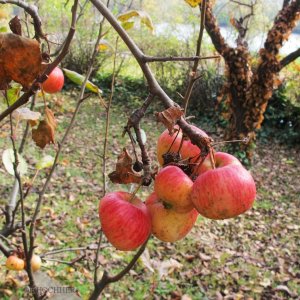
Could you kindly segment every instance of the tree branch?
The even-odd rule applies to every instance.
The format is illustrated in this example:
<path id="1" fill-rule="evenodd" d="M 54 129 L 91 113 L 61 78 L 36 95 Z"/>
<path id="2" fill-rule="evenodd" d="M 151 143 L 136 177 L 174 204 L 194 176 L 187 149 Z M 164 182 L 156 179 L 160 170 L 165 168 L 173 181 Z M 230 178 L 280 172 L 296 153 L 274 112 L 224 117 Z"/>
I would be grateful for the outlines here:
<path id="1" fill-rule="evenodd" d="M 46 37 L 42 30 L 42 23 L 40 18 L 38 14 L 38 9 L 35 5 L 26 3 L 25 1 L 17 0 L 0 0 L 0 4 L 12 4 L 18 6 L 22 8 L 32 17 L 33 21 L 34 28 L 35 32 L 35 37 L 39 42 L 40 40 L 40 38 L 45 39 L 46 39 Z"/>
<path id="2" fill-rule="evenodd" d="M 280 69 L 284 68 L 286 66 L 295 60 L 299 57 L 300 57 L 300 48 L 297 49 L 297 50 L 291 53 L 284 58 L 280 61 Z"/>
<path id="3" fill-rule="evenodd" d="M 157 81 L 148 65 L 144 62 L 145 55 L 138 47 L 109 10 L 100 0 L 90 0 L 93 4 L 99 11 L 103 15 L 115 30 L 127 46 L 133 55 L 140 66 L 144 74 L 146 79 L 149 86 L 149 90 L 151 94 L 158 97 L 166 108 L 173 106 L 178 106 L 165 92 L 161 87 Z M 210 140 L 196 133 L 191 126 L 182 118 L 178 123 L 181 128 L 186 135 L 190 138 L 191 142 L 201 148 L 202 153 L 208 153 Z"/>
<path id="4" fill-rule="evenodd" d="M 211 0 L 207 0 L 207 5 L 205 17 L 205 26 L 206 30 L 209 35 L 214 46 L 218 53 L 224 56 L 224 52 L 229 50 L 231 49 L 227 43 L 225 41 L 220 31 L 220 27 L 218 26 L 217 21 L 212 11 L 212 4 Z"/>
<path id="5" fill-rule="evenodd" d="M 184 101 L 184 112 L 186 116 L 187 109 L 192 92 L 195 83 L 198 76 L 197 72 L 199 61 L 200 60 L 195 60 L 192 69 L 190 73 L 190 76 L 188 86 L 185 93 L 183 103 Z M 200 54 L 201 47 L 202 41 L 205 25 L 206 5 L 206 0 L 202 0 L 200 8 L 201 12 L 200 21 L 200 28 L 198 37 L 197 41 L 196 52 L 196 56 L 199 56 Z"/>
<path id="6" fill-rule="evenodd" d="M 140 122 L 141 120 L 144 116 L 147 109 L 152 102 L 154 98 L 153 94 L 149 94 L 147 98 L 143 104 L 139 109 L 135 110 L 129 118 L 127 124 L 125 128 L 125 132 L 130 133 L 130 129 L 133 127 L 135 131 L 137 139 L 137 141 L 141 150 L 141 152 L 143 167 L 144 174 L 143 175 L 143 180 L 142 184 L 145 186 L 149 186 L 151 184 L 152 180 L 150 166 L 150 159 L 144 143 L 143 142 L 141 134 Z M 135 162 L 138 163 L 138 161 Z"/>
<path id="7" fill-rule="evenodd" d="M 123 277 L 130 271 L 144 251 L 147 245 L 149 239 L 147 239 L 147 241 L 143 244 L 135 255 L 125 268 L 115 276 L 109 276 L 107 272 L 105 270 L 101 279 L 95 286 L 95 288 L 89 299 L 90 300 L 97 300 L 99 296 L 105 287 L 109 284 L 118 281 Z"/>
<path id="8" fill-rule="evenodd" d="M 0 251 L 7 257 L 10 255 L 11 251 L 7 246 L 3 244 L 1 240 L 0 241 Z"/>
<path id="9" fill-rule="evenodd" d="M 158 57 L 148 56 L 144 56 L 144 62 L 160 62 L 179 61 L 196 61 L 210 59 L 217 59 L 221 57 L 218 55 L 213 55 L 211 56 L 206 56 L 200 57 L 202 56 L 183 57 L 176 57 L 172 56 L 166 57 Z"/>
<path id="10" fill-rule="evenodd" d="M 75 33 L 76 15 L 75 11 L 77 6 L 78 0 L 74 0 L 74 4 L 72 8 L 72 20 L 70 29 L 63 47 L 60 53 L 52 63 L 48 65 L 48 66 L 41 76 L 36 79 L 28 91 L 21 96 L 16 102 L 7 108 L 4 112 L 0 114 L 0 121 L 2 120 L 10 114 L 16 109 L 21 106 L 25 104 L 29 101 L 30 97 L 34 95 L 40 88 L 40 84 L 44 82 L 48 77 L 48 76 L 53 70 L 62 60 L 66 55 L 68 52 L 70 45 Z"/>

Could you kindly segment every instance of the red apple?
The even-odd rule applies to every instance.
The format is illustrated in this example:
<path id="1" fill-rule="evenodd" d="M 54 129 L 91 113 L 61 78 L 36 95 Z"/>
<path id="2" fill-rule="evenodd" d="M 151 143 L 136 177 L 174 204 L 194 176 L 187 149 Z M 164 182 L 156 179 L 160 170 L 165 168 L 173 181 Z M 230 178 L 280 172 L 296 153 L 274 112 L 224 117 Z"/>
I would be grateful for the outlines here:
<path id="1" fill-rule="evenodd" d="M 57 67 L 54 68 L 54 69 L 49 75 L 46 81 L 42 83 L 42 87 L 44 92 L 49 93 L 55 93 L 61 91 L 62 88 L 64 84 L 64 77 L 63 73 L 61 69 Z"/>
<path id="2" fill-rule="evenodd" d="M 237 165 L 241 165 L 240 161 L 237 158 L 230 154 L 223 152 L 216 152 L 214 155 L 215 163 L 215 167 L 218 168 L 231 164 L 230 165 L 236 164 Z M 210 155 L 208 155 L 200 166 L 197 171 L 197 175 L 203 174 L 204 173 L 209 170 L 213 169 L 213 168 L 211 160 Z"/>
<path id="3" fill-rule="evenodd" d="M 152 233 L 160 240 L 166 242 L 174 242 L 179 240 L 185 237 L 189 233 L 197 219 L 198 213 L 195 209 L 185 213 L 181 213 L 177 212 L 157 197 L 157 196 L 154 192 L 146 199 L 146 205 L 151 215 L 152 223 Z"/>
<path id="4" fill-rule="evenodd" d="M 193 181 L 179 168 L 175 166 L 168 166 L 160 170 L 155 179 L 154 185 L 154 189 L 157 196 L 163 201 L 169 204 L 178 212 L 185 212 L 189 211 L 193 209 L 193 204 L 189 196 L 191 192 L 193 185 Z"/>
<path id="5" fill-rule="evenodd" d="M 123 251 L 133 250 L 137 248 L 145 242 L 151 233 L 151 218 L 146 206 L 139 198 L 135 197 L 132 200 L 132 194 L 125 192 L 111 192 L 106 195 L 100 200 L 99 207 L 99 216 L 103 232 L 111 244 L 119 250 L 125 250 Z"/>
<path id="6" fill-rule="evenodd" d="M 195 207 L 201 215 L 211 219 L 225 219 L 235 217 L 251 208 L 256 196 L 256 188 L 255 183 L 250 173 L 239 163 L 238 163 L 236 158 L 221 154 L 219 157 L 223 157 L 225 159 L 218 162 L 215 169 L 208 170 L 202 174 L 198 176 L 194 183 L 190 197 Z"/>
<path id="7" fill-rule="evenodd" d="M 173 152 L 178 152 L 182 138 L 182 132 L 179 126 L 175 126 L 175 131 L 171 137 L 168 130 L 165 130 L 160 136 L 157 143 L 157 158 L 160 165 L 164 164 L 163 154 L 167 153 L 168 151 Z M 196 145 L 192 144 L 190 140 L 184 140 L 180 152 L 182 159 L 186 159 L 195 157 L 194 159 L 190 160 L 194 162 L 201 151 Z M 207 138 L 207 134 L 203 131 L 195 126 L 191 125 L 195 130 Z M 179 134 L 178 132 L 179 129 Z"/>

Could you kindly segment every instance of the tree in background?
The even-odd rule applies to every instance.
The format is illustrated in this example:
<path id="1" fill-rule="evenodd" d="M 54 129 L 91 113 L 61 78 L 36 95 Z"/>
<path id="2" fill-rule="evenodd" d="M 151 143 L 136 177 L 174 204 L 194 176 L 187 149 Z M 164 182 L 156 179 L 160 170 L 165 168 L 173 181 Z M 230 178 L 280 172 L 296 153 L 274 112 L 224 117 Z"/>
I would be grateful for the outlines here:
<path id="1" fill-rule="evenodd" d="M 285 0 L 282 8 L 278 13 L 264 43 L 264 48 L 260 49 L 258 62 L 252 59 L 248 45 L 245 39 L 248 29 L 249 20 L 254 14 L 255 1 L 248 3 L 232 0 L 230 1 L 248 9 L 249 13 L 237 19 L 231 17 L 231 24 L 235 27 L 238 32 L 238 37 L 236 41 L 236 47 L 229 46 L 224 39 L 221 33 L 220 28 L 213 13 L 213 2 L 208 0 L 205 18 L 205 26 L 213 44 L 220 55 L 224 58 L 226 65 L 226 73 L 227 81 L 223 87 L 221 93 L 221 98 L 225 98 L 227 104 L 229 109 L 229 119 L 230 123 L 227 132 L 227 139 L 249 139 L 249 143 L 246 146 L 242 144 L 234 144 L 235 150 L 246 150 L 250 159 L 253 153 L 252 148 L 255 137 L 256 130 L 260 129 L 264 117 L 264 113 L 274 90 L 280 83 L 278 76 L 279 72 L 286 66 L 300 56 L 300 49 L 297 50 L 280 60 L 279 51 L 295 27 L 300 16 L 300 0 Z"/>

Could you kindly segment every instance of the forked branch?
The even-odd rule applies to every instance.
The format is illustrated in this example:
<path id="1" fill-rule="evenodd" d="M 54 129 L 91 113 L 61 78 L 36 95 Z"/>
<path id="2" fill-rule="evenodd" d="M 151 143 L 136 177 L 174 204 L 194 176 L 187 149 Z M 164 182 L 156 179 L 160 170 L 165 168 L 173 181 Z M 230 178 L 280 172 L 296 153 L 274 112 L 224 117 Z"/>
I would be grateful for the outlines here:
<path id="1" fill-rule="evenodd" d="M 52 63 L 48 65 L 48 66 L 41 76 L 34 81 L 29 90 L 20 97 L 15 103 L 8 107 L 5 111 L 0 114 L 0 121 L 2 120 L 10 114 L 16 109 L 21 106 L 25 104 L 29 101 L 30 97 L 34 95 L 40 88 L 40 84 L 44 82 L 48 77 L 48 76 L 53 70 L 62 60 L 67 54 L 73 38 L 75 33 L 75 28 L 77 17 L 77 12 L 78 0 L 74 0 L 74 4 L 72 7 L 72 19 L 70 28 L 66 39 L 63 47 L 60 53 Z"/>
<path id="2" fill-rule="evenodd" d="M 22 8 L 32 17 L 33 21 L 34 28 L 35 32 L 35 38 L 40 41 L 40 39 L 46 39 L 46 37 L 44 33 L 43 34 L 42 25 L 41 18 L 40 18 L 38 13 L 38 9 L 35 5 L 26 3 L 25 1 L 17 0 L 0 0 L 0 4 L 12 4 L 18 6 Z"/>

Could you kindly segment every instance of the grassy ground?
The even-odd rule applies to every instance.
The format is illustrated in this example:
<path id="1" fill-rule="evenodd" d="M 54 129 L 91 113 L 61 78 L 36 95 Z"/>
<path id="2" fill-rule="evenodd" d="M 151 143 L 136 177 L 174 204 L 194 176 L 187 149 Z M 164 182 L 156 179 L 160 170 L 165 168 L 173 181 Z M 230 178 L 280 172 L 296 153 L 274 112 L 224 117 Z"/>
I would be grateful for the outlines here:
<path id="1" fill-rule="evenodd" d="M 258 197 L 253 209 L 240 217 L 224 221 L 216 221 L 200 218 L 191 233 L 183 240 L 174 244 L 163 243 L 154 238 L 150 240 L 149 247 L 134 269 L 121 282 L 111 285 L 105 291 L 102 299 L 295 299 L 300 296 L 299 210 L 300 196 L 299 148 L 290 149 L 273 142 L 258 143 L 252 171 L 258 187 Z M 40 254 L 55 249 L 88 246 L 95 247 L 100 226 L 97 211 L 98 202 L 102 194 L 102 160 L 104 133 L 105 113 L 96 99 L 89 99 L 84 104 L 61 157 L 59 164 L 46 194 L 38 225 L 37 247 L 36 252 Z M 43 270 L 66 286 L 75 286 L 85 299 L 91 290 L 93 278 L 93 262 L 96 251 L 88 250 L 84 260 L 71 266 L 50 260 L 43 263 Z M 112 113 L 108 157 L 108 173 L 112 171 L 118 154 L 124 146 L 130 145 L 128 139 L 122 136 L 122 129 L 129 113 L 119 106 L 114 106 Z M 23 293 L 26 277 L 24 272 L 8 272 L 2 267 L 0 273 L 0 299 L 19 299 Z M 100 261 L 106 270 L 116 274 L 133 254 L 116 251 L 104 241 Z M 51 99 L 59 124 L 57 135 L 58 142 L 70 119 L 75 97 L 65 96 L 55 102 L 63 105 L 53 105 L 55 99 Z M 155 141 L 163 127 L 155 123 L 153 116 L 149 114 L 141 127 L 147 132 L 148 144 L 151 157 L 155 159 Z M 32 178 L 36 160 L 45 154 L 54 154 L 53 146 L 47 146 L 44 151 L 37 149 L 33 142 L 29 141 L 24 155 L 31 167 L 28 178 Z M 0 164 L 0 203 L 2 207 L 6 202 L 14 179 L 4 171 L 4 167 Z M 26 200 L 26 213 L 32 213 L 39 191 L 48 170 L 43 170 L 39 175 L 31 194 Z M 69 261 L 83 254 L 80 250 L 46 256 L 51 259 Z M 11 147 L 8 134 L 9 126 L 2 126 L 0 134 L 0 152 Z M 151 192 L 151 188 L 141 190 L 139 195 L 144 199 Z M 108 184 L 108 191 L 130 188 Z M 14 243 L 20 243 L 19 234 L 14 237 Z M 0 256 L 1 264 L 4 265 L 4 257 Z"/>

